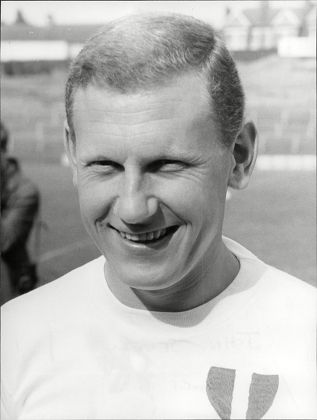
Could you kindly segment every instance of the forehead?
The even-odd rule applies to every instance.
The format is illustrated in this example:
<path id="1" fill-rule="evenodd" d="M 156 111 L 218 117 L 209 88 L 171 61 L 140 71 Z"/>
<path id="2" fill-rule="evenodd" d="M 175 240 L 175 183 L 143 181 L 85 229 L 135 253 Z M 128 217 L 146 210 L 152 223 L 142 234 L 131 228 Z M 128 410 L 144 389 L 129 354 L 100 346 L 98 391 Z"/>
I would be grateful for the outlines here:
<path id="1" fill-rule="evenodd" d="M 148 156 L 158 154 L 188 152 L 202 154 L 209 152 L 211 143 L 219 137 L 217 128 L 212 118 L 212 108 L 205 80 L 200 76 L 189 74 L 173 79 L 170 83 L 159 88 L 128 94 L 123 94 L 92 85 L 77 91 L 75 96 L 73 114 L 73 122 L 79 154 L 111 153 L 115 156 Z"/>
<path id="2" fill-rule="evenodd" d="M 148 90 L 141 90 L 135 93 L 130 93 L 122 94 L 116 91 L 93 85 L 88 85 L 87 89 L 79 89 L 75 94 L 73 108 L 73 112 L 74 126 L 81 122 L 83 114 L 88 117 L 100 118 L 116 124 L 132 124 L 141 123 L 151 119 L 161 118 L 161 120 L 173 118 L 196 120 L 198 121 L 211 116 L 211 109 L 210 98 L 206 86 L 206 82 L 203 77 L 195 74 L 187 74 L 172 79 L 168 84 Z"/>

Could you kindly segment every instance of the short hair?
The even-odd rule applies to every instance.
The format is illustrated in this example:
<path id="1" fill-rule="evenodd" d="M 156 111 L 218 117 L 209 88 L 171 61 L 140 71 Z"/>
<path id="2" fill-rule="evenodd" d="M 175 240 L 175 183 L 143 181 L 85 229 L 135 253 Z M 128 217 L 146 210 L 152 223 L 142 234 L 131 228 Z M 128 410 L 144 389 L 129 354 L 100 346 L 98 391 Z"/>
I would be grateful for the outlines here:
<path id="1" fill-rule="evenodd" d="M 66 85 L 65 100 L 67 121 L 70 128 L 71 137 L 75 140 L 75 133 L 72 119 L 74 95 L 79 88 L 85 88 L 90 84 L 101 86 L 123 93 L 130 93 L 143 89 L 150 89 L 168 82 L 172 77 L 192 71 L 205 74 L 207 87 L 213 107 L 214 116 L 221 134 L 221 142 L 228 147 L 234 142 L 242 126 L 244 115 L 244 94 L 235 64 L 221 37 L 210 25 L 192 17 L 176 14 L 145 14 L 128 16 L 108 23 L 97 34 L 90 38 L 72 63 Z"/>
<path id="2" fill-rule="evenodd" d="M 7 129 L 3 123 L 4 122 L 0 121 L 0 134 L 1 146 L 1 150 L 2 152 L 6 152 L 7 148 L 7 146 L 9 139 L 9 133 Z"/>

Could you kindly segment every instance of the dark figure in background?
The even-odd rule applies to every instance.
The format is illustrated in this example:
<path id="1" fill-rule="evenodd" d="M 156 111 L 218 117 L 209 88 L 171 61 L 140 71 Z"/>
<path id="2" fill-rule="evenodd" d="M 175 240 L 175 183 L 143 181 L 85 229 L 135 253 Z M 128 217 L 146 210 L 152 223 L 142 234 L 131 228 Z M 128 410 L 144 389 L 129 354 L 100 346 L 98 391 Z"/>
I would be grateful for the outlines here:
<path id="1" fill-rule="evenodd" d="M 36 266 L 31 260 L 27 248 L 27 242 L 39 209 L 40 197 L 38 190 L 34 184 L 22 174 L 18 160 L 8 156 L 7 151 L 9 136 L 8 132 L 1 121 L 1 259 L 7 268 L 11 289 L 13 295 L 26 293 L 34 288 L 38 280 L 36 270 Z"/>

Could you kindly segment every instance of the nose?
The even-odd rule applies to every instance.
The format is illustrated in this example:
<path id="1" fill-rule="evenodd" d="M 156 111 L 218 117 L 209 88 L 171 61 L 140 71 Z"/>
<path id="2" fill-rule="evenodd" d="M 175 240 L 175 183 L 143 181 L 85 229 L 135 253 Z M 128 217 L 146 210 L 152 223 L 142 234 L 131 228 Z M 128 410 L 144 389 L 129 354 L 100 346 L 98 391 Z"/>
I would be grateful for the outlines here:
<path id="1" fill-rule="evenodd" d="M 158 209 L 158 200 L 147 192 L 145 180 L 142 178 L 142 174 L 127 172 L 123 175 L 123 180 L 121 184 L 121 188 L 119 189 L 117 199 L 115 203 L 114 210 L 115 215 L 119 217 L 123 221 L 128 224 L 139 224 L 148 222 L 151 217 L 155 215 Z"/>

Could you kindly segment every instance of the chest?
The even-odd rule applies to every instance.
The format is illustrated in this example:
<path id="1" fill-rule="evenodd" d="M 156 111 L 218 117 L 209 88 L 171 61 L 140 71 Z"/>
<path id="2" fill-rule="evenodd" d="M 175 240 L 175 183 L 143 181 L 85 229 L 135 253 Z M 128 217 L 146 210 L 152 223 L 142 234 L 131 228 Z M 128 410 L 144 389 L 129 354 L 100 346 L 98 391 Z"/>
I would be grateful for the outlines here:
<path id="1" fill-rule="evenodd" d="M 282 418 L 286 407 L 292 407 L 291 412 L 300 412 L 302 403 L 297 397 L 296 371 L 279 362 L 277 357 L 258 334 L 244 334 L 235 332 L 196 337 L 159 339 L 155 340 L 139 336 L 129 337 L 116 333 L 109 333 L 107 337 L 96 330 L 83 328 L 70 334 L 62 331 L 54 333 L 26 363 L 25 374 L 17 389 L 16 400 L 23 418 L 103 419 L 134 418 L 214 418 Z M 300 385 L 306 388 L 309 381 Z"/>

